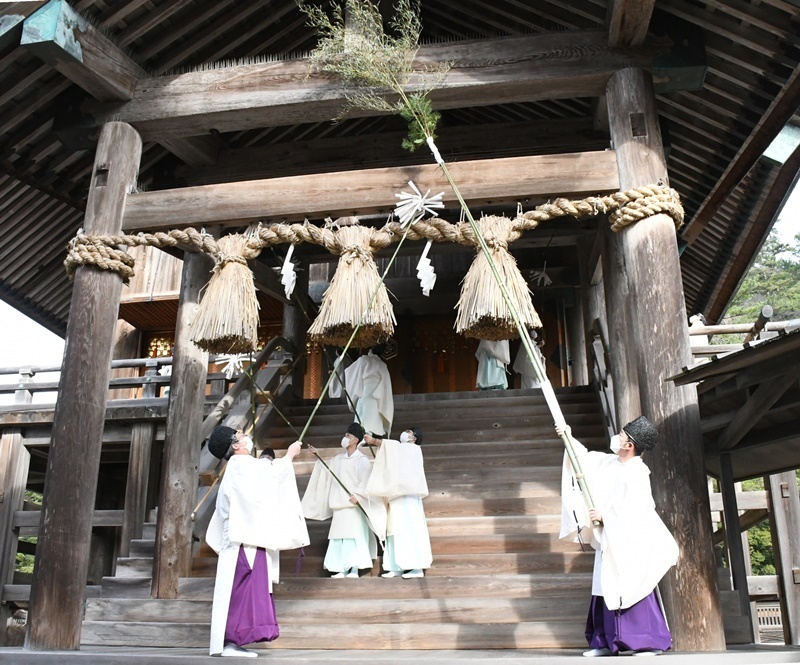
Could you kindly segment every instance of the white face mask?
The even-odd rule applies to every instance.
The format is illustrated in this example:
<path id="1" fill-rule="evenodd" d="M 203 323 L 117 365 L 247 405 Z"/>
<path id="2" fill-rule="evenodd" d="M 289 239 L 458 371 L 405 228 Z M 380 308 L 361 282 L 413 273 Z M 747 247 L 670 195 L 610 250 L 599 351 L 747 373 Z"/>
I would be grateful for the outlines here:
<path id="1" fill-rule="evenodd" d="M 350 440 L 349 436 L 344 436 L 341 441 L 341 444 L 342 448 L 347 448 L 350 444 Z"/>
<path id="2" fill-rule="evenodd" d="M 619 435 L 614 435 L 611 439 L 610 444 L 610 448 L 613 453 L 618 454 L 621 448 L 621 441 Z"/>
<path id="3" fill-rule="evenodd" d="M 239 441 L 240 444 L 244 444 L 249 453 L 253 453 L 252 452 L 254 445 L 253 440 L 248 436 L 243 436 Z"/>
<path id="4" fill-rule="evenodd" d="M 414 438 L 414 435 L 410 433 L 403 431 L 405 432 L 402 432 L 399 439 L 401 443 L 412 443 Z"/>

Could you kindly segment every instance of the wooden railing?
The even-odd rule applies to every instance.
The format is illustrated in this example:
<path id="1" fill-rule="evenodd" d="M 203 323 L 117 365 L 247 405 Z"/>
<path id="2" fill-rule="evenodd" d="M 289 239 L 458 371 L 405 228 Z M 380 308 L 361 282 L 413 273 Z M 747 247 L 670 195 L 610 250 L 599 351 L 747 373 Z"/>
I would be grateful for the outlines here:
<path id="1" fill-rule="evenodd" d="M 787 330 L 800 326 L 800 319 L 775 322 L 770 321 L 773 314 L 772 306 L 764 305 L 754 323 L 732 324 L 704 325 L 697 321 L 689 326 L 691 349 L 694 363 L 709 358 L 723 354 L 742 350 L 748 346 L 770 336 L 785 334 Z M 743 335 L 742 343 L 711 344 L 713 337 L 719 335 Z"/>
<path id="2" fill-rule="evenodd" d="M 41 514 L 36 508 L 23 510 L 30 455 L 26 449 L 22 428 L 8 425 L 0 433 L 0 627 L 10 617 L 8 602 L 26 600 L 30 589 L 25 585 L 14 584 L 14 570 L 20 537 L 37 536 Z M 111 363 L 111 369 L 137 368 L 146 370 L 141 376 L 110 378 L 109 389 L 137 388 L 139 398 L 108 400 L 109 410 L 132 404 L 159 404 L 163 407 L 152 413 L 152 407 L 147 408 L 148 415 L 132 424 L 132 437 L 138 436 L 137 445 L 142 445 L 141 437 L 148 437 L 151 445 L 155 437 L 156 424 L 152 420 L 166 417 L 167 398 L 160 396 L 162 389 L 169 386 L 172 377 L 158 375 L 158 369 L 172 365 L 172 357 L 116 360 Z M 270 422 L 274 417 L 272 403 L 281 400 L 284 380 L 293 366 L 293 345 L 283 338 L 277 337 L 268 342 L 254 359 L 251 366 L 260 368 L 256 375 L 258 388 L 269 396 L 269 402 L 265 404 L 259 422 Z M 33 378 L 38 374 L 61 372 L 60 366 L 0 367 L 0 376 L 17 375 L 17 383 L 0 385 L 0 394 L 15 394 L 15 403 L 0 407 L 6 417 L 12 418 L 15 411 L 31 410 L 32 394 L 56 391 L 59 383 L 51 380 L 37 383 Z M 203 423 L 202 435 L 205 439 L 217 424 L 227 417 L 230 422 L 238 417 L 231 410 L 242 406 L 251 383 L 249 376 L 245 373 L 229 378 L 222 372 L 209 372 L 206 381 L 217 389 L 218 400 Z M 111 510 L 95 511 L 93 526 L 121 528 L 118 555 L 126 556 L 130 538 L 140 537 L 143 518 L 141 498 L 138 505 L 129 505 L 127 494 L 125 510 Z M 132 471 L 142 476 L 136 482 L 138 494 L 146 495 L 148 467 Z M 270 357 L 280 350 L 285 355 L 270 363 Z M 40 404 L 34 408 L 48 410 L 52 405 Z M 216 364 L 219 356 L 209 358 L 209 364 Z M 0 630 L 0 646 L 4 631 Z"/>

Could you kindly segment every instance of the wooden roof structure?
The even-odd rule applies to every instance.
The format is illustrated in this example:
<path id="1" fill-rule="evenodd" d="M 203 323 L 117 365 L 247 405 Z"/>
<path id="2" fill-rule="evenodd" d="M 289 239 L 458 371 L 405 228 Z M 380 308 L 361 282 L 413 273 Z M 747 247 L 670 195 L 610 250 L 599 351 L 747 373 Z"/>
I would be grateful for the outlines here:
<path id="1" fill-rule="evenodd" d="M 697 384 L 707 470 L 719 478 L 721 474 L 720 455 L 730 455 L 733 479 L 737 481 L 800 468 L 800 434 L 796 428 L 800 418 L 800 394 L 796 369 L 800 360 L 800 327 L 769 339 L 745 344 L 743 350 L 714 356 L 710 361 L 686 369 L 671 379 L 678 385 Z"/>
<path id="2" fill-rule="evenodd" d="M 342 99 L 328 90 L 303 89 L 305 64 L 294 60 L 315 45 L 315 36 L 293 0 L 71 0 L 4 3 L 0 13 L 0 297 L 56 333 L 64 334 L 72 289 L 62 266 L 65 246 L 82 224 L 99 123 L 110 117 L 132 123 L 145 139 L 139 187 L 153 190 L 195 184 L 372 167 L 426 160 L 426 156 L 400 154 L 398 119 L 380 116 L 354 117 L 331 124 Z M 721 315 L 766 235 L 800 165 L 800 153 L 778 166 L 759 157 L 786 122 L 800 123 L 800 4 L 795 0 L 542 0 L 534 3 L 505 0 L 421 0 L 424 47 L 453 55 L 457 66 L 486 79 L 452 109 L 445 90 L 432 98 L 443 111 L 441 145 L 456 160 L 606 149 L 610 140 L 599 99 L 610 72 L 629 63 L 647 62 L 654 72 L 671 185 L 679 191 L 687 212 L 682 267 L 688 312 L 704 311 L 712 322 Z M 295 86 L 284 103 L 251 101 L 276 82 Z M 190 96 L 180 97 L 193 85 L 219 93 L 210 109 L 193 107 Z M 47 35 L 48 25 L 69 26 L 64 34 Z M 649 35 L 640 29 L 652 11 Z M 236 104 L 252 104 L 248 115 Z"/>

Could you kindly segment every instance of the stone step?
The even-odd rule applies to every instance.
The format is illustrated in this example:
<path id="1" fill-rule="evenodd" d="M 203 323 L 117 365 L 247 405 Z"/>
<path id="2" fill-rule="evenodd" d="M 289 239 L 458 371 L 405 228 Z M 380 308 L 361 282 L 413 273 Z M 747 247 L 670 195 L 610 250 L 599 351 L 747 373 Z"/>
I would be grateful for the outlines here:
<path id="1" fill-rule="evenodd" d="M 392 599 L 338 599 L 333 609 L 329 600 L 287 599 L 275 599 L 276 611 L 281 627 L 293 624 L 375 624 L 390 623 L 403 624 L 448 623 L 471 624 L 500 624 L 537 621 L 546 616 L 549 621 L 578 620 L 585 619 L 588 599 L 584 591 L 578 590 L 557 595 L 513 599 L 501 598 Z M 134 599 L 87 599 L 84 621 L 123 622 L 210 623 L 212 601 L 179 599 L 142 601 Z"/>
<path id="2" fill-rule="evenodd" d="M 325 599 L 329 601 L 341 598 L 409 599 L 422 598 L 514 598 L 523 599 L 548 595 L 583 593 L 587 599 L 591 593 L 591 573 L 569 573 L 469 575 L 455 577 L 439 576 L 430 576 L 420 579 L 361 577 L 357 579 L 309 578 L 284 574 L 279 584 L 274 585 L 274 598 L 279 599 Z M 214 577 L 192 577 L 179 579 L 179 598 L 209 600 L 213 597 Z"/>
<path id="3" fill-rule="evenodd" d="M 155 549 L 155 540 L 154 539 L 137 539 L 131 540 L 129 554 L 132 557 L 153 557 Z"/>
<path id="4" fill-rule="evenodd" d="M 116 578 L 138 578 L 151 577 L 153 568 L 153 557 L 137 557 L 118 557 L 116 567 Z"/>
<path id="5" fill-rule="evenodd" d="M 573 552 L 580 548 L 575 543 L 559 540 L 557 533 L 531 533 L 527 534 L 487 534 L 467 536 L 459 535 L 431 536 L 431 546 L 435 566 L 438 556 L 448 554 L 474 554 L 552 552 Z M 328 546 L 327 528 L 324 533 L 314 533 L 311 537 L 311 544 L 304 548 L 305 556 L 324 556 Z M 201 558 L 215 556 L 211 548 L 203 543 L 195 556 Z"/>
<path id="6" fill-rule="evenodd" d="M 569 572 L 587 572 L 591 570 L 594 558 L 593 552 L 574 551 L 570 552 L 446 554 L 436 556 L 433 566 L 425 574 L 430 577 L 440 577 L 470 575 L 521 574 L 544 573 L 561 574 Z M 323 569 L 323 556 L 319 555 L 303 557 L 299 577 L 323 577 L 329 574 Z M 193 561 L 192 576 L 201 577 L 213 577 L 216 573 L 217 557 L 195 557 Z M 284 577 L 295 575 L 298 557 L 297 551 L 281 552 L 281 568 Z M 339 581 L 347 584 L 347 579 Z"/>
<path id="7" fill-rule="evenodd" d="M 571 621 L 549 621 L 497 624 L 464 624 L 452 623 L 430 624 L 394 623 L 380 624 L 361 624 L 345 631 L 340 624 L 288 624 L 281 627 L 281 638 L 273 642 L 256 646 L 257 650 L 290 649 L 413 649 L 517 649 L 576 648 L 585 646 L 585 619 Z M 170 623 L 85 621 L 83 625 L 82 645 L 169 647 L 173 648 L 208 647 L 209 627 L 204 623 Z"/>
<path id="8" fill-rule="evenodd" d="M 108 576 L 102 578 L 102 597 L 123 598 L 149 598 L 151 594 L 151 588 L 152 582 L 151 571 L 149 570 L 146 575 L 115 577 Z"/>

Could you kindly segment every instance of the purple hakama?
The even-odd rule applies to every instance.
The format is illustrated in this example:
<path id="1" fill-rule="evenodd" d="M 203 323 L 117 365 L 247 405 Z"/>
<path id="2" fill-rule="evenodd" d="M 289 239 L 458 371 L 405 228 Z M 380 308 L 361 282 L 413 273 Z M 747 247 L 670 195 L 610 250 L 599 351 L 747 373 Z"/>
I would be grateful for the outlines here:
<path id="1" fill-rule="evenodd" d="M 671 636 L 654 590 L 642 600 L 628 608 L 619 610 L 609 610 L 606 605 L 602 596 L 592 596 L 586 627 L 586 638 L 591 648 L 608 648 L 615 654 L 621 651 L 668 651 L 671 647 Z"/>
<path id="2" fill-rule="evenodd" d="M 269 592 L 269 576 L 266 555 L 264 548 L 258 548 L 251 570 L 244 547 L 240 546 L 232 590 L 225 633 L 225 644 L 233 643 L 239 646 L 247 644 L 275 640 L 279 635 L 279 629 L 276 617 L 273 597 Z"/>

